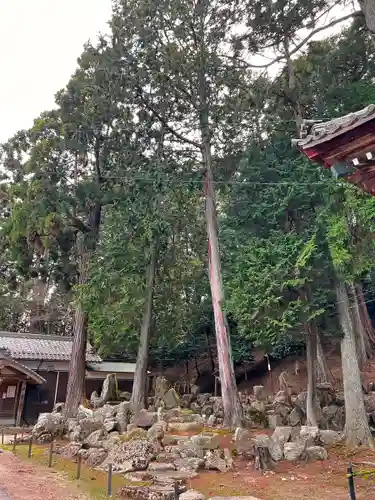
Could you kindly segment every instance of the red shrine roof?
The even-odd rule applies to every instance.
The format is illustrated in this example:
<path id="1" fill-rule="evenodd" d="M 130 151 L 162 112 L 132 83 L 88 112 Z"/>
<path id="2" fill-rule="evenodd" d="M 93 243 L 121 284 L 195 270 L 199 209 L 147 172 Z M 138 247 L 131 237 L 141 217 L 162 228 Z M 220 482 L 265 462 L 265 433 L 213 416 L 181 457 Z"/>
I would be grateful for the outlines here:
<path id="1" fill-rule="evenodd" d="M 375 105 L 372 104 L 361 110 L 329 121 L 314 124 L 307 133 L 303 130 L 304 137 L 296 141 L 298 148 L 310 159 L 329 168 L 336 166 L 347 169 L 346 173 L 342 175 L 346 180 L 375 195 Z"/>

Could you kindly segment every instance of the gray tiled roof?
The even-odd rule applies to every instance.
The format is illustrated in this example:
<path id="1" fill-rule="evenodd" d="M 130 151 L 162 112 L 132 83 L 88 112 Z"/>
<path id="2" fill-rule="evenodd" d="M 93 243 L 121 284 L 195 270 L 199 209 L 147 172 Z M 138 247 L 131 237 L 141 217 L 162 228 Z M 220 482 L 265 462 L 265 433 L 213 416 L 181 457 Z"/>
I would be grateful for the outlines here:
<path id="1" fill-rule="evenodd" d="M 7 349 L 11 358 L 16 359 L 66 361 L 70 361 L 72 348 L 72 337 L 66 337 L 36 334 L 5 332 L 0 331 L 0 349 Z M 90 344 L 88 344 L 86 355 L 86 360 L 90 362 L 100 362 L 101 358 L 96 354 Z"/>
<path id="2" fill-rule="evenodd" d="M 308 147 L 314 143 L 317 142 L 328 140 L 332 137 L 351 129 L 360 124 L 375 118 L 375 104 L 371 104 L 363 109 L 358 111 L 332 120 L 314 124 L 310 129 L 307 136 L 298 140 L 298 146 L 303 147 Z"/>

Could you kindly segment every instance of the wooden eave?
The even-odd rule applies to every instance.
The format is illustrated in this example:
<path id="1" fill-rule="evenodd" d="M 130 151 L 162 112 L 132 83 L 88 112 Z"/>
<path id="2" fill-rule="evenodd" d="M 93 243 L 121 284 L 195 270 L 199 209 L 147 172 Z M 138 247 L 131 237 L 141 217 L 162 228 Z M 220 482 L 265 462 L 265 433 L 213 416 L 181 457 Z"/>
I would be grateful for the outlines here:
<path id="1" fill-rule="evenodd" d="M 349 127 L 340 129 L 337 133 L 324 137 L 319 141 L 310 142 L 304 145 L 299 146 L 299 149 L 311 160 L 322 165 L 327 168 L 340 164 L 354 165 L 357 169 L 355 173 L 346 177 L 345 180 L 355 185 L 365 191 L 375 195 L 375 117 L 372 116 L 366 120 L 353 124 Z M 366 153 L 373 152 L 373 158 L 367 160 Z"/>
<path id="2" fill-rule="evenodd" d="M 14 372 L 15 376 L 23 375 L 22 376 L 23 379 L 31 382 L 37 385 L 45 384 L 46 380 L 41 376 L 39 374 L 18 362 L 6 356 L 0 356 L 0 368 L 6 368 Z"/>

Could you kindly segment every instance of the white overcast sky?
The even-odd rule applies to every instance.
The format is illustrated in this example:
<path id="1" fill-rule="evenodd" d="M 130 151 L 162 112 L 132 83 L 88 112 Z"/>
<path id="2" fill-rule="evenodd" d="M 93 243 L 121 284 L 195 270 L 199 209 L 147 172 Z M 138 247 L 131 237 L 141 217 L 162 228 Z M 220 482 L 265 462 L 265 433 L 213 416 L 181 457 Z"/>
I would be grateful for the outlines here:
<path id="1" fill-rule="evenodd" d="M 76 61 L 82 50 L 83 44 L 89 39 L 95 39 L 97 33 L 107 31 L 107 23 L 111 14 L 111 0 L 0 0 L 0 143 L 6 140 L 18 130 L 31 126 L 33 121 L 42 111 L 50 109 L 54 106 L 54 94 L 67 83 L 76 66 Z"/>
<path id="2" fill-rule="evenodd" d="M 94 40 L 99 32 L 108 32 L 107 23 L 111 15 L 111 0 L 0 0 L 0 143 L 5 141 L 17 131 L 31 126 L 34 120 L 42 111 L 50 109 L 54 106 L 54 96 L 57 91 L 65 86 L 76 67 L 77 57 L 81 54 L 84 43 L 89 39 Z M 340 17 L 344 12 L 338 8 L 333 15 Z M 319 37 L 326 36 L 332 29 L 321 33 Z M 328 23 L 330 19 L 327 15 L 322 24 Z M 342 28 L 337 26 L 333 31 L 337 31 Z"/>

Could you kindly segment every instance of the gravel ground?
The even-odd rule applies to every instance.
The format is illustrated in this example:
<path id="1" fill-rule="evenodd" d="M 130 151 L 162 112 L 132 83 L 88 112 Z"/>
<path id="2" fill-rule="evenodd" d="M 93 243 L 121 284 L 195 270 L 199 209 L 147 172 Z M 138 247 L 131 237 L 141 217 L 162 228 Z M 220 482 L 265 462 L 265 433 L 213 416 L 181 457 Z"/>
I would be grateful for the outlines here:
<path id="1" fill-rule="evenodd" d="M 56 474 L 40 467 L 26 463 L 20 459 L 7 452 L 0 453 L 0 500 L 88 500 L 88 498 L 79 494 L 72 492 L 67 482 Z"/>

